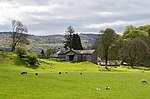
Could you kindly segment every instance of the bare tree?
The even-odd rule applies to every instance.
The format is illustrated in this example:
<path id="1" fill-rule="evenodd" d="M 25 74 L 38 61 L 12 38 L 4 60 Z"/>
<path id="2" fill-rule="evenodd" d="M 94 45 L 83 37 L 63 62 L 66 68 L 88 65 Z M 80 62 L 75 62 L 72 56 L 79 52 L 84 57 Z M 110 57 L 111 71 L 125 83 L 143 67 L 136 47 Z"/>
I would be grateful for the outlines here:
<path id="1" fill-rule="evenodd" d="M 12 22 L 12 30 L 13 28 L 12 35 L 12 40 L 11 51 L 14 51 L 16 46 L 16 45 L 23 44 L 29 44 L 29 41 L 27 39 L 27 35 L 28 31 L 26 26 L 21 23 L 20 21 L 14 20 Z"/>

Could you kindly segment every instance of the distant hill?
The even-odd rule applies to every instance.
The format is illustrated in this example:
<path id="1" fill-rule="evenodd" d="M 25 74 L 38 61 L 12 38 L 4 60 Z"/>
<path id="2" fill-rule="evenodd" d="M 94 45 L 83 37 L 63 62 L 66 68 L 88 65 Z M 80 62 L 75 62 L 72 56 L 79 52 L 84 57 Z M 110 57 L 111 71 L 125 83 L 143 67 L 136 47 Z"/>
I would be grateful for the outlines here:
<path id="1" fill-rule="evenodd" d="M 64 44 L 63 46 L 64 39 L 65 40 L 63 35 L 53 35 L 41 36 L 29 35 L 28 38 L 29 39 L 31 44 L 27 46 L 29 50 L 36 52 L 34 51 L 38 51 L 38 52 L 42 49 L 47 50 L 45 49 L 52 48 L 63 48 Z M 98 34 L 79 34 L 79 36 L 80 36 L 83 47 L 85 47 L 93 45 L 95 41 L 98 36 Z M 10 35 L 11 37 L 11 33 L 9 32 L 0 32 L 0 49 L 5 49 L 10 48 L 11 40 Z"/>

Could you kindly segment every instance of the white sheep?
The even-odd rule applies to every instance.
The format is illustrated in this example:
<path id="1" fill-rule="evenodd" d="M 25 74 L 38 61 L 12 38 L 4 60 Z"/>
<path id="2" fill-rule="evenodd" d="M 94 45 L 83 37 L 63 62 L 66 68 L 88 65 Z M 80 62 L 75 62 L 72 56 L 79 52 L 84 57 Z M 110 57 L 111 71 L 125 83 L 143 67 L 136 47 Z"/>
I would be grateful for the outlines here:
<path id="1" fill-rule="evenodd" d="M 100 88 L 96 88 L 96 90 L 102 90 Z"/>
<path id="2" fill-rule="evenodd" d="M 110 88 L 111 87 L 107 86 L 106 85 L 105 90 L 110 90 Z"/>

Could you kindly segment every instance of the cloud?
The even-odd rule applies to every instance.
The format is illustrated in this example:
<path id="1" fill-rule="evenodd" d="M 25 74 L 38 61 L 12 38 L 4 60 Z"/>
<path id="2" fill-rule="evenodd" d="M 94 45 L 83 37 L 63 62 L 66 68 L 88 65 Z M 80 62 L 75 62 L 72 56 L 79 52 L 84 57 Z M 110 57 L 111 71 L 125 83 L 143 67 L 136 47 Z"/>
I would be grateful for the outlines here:
<path id="1" fill-rule="evenodd" d="M 132 24 L 132 22 L 118 21 L 116 21 L 111 23 L 107 23 L 95 24 L 90 24 L 89 26 L 85 26 L 85 28 L 100 28 L 109 27 L 123 25 Z"/>
<path id="2" fill-rule="evenodd" d="M 46 34 L 55 34 L 64 33 L 66 29 L 69 25 L 72 25 L 75 29 L 78 33 L 78 31 L 83 32 L 94 32 L 98 33 L 98 31 L 104 28 L 110 27 L 114 28 L 117 32 L 123 32 L 126 25 L 134 25 L 136 26 L 148 24 L 150 23 L 149 17 L 150 15 L 150 10 L 149 12 L 150 7 L 149 5 L 150 1 L 148 0 L 118 0 L 114 1 L 110 0 L 78 0 L 28 0 L 0 0 L 0 10 L 1 8 L 0 17 L 0 31 L 11 31 L 11 22 L 13 19 L 20 20 L 23 24 L 27 25 L 28 29 L 31 34 L 42 35 L 43 33 Z"/>

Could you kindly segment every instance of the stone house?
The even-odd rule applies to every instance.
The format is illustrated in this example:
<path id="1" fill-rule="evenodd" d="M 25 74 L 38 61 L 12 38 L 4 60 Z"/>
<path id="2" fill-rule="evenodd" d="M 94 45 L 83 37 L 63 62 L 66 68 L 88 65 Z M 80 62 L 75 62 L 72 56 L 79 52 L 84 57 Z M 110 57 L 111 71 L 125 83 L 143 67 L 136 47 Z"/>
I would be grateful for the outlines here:
<path id="1" fill-rule="evenodd" d="M 97 55 L 95 50 L 69 50 L 67 51 L 58 51 L 57 53 L 59 61 L 60 60 L 64 61 L 79 62 L 87 61 L 91 62 L 96 63 L 97 59 Z"/>

